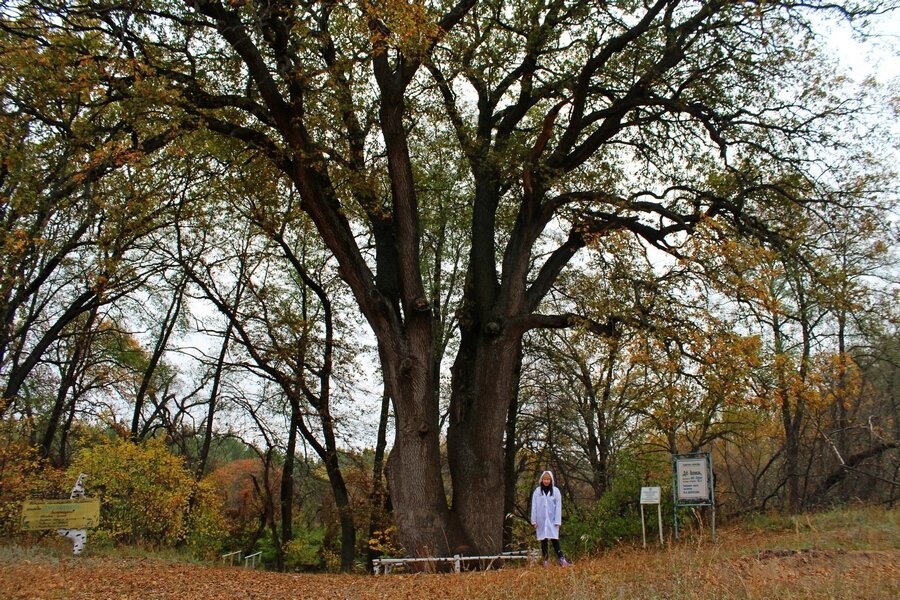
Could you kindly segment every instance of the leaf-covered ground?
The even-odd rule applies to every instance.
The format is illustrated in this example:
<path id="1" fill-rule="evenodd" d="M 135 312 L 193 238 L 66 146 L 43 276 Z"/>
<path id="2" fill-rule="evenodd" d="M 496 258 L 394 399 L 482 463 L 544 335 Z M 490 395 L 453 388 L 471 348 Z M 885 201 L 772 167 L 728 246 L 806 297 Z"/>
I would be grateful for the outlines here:
<path id="1" fill-rule="evenodd" d="M 898 512 L 881 511 L 861 518 L 855 513 L 836 513 L 825 521 L 800 517 L 771 531 L 742 527 L 721 531 L 716 545 L 703 538 L 664 549 L 621 548 L 590 559 L 581 559 L 573 568 L 509 567 L 502 570 L 456 574 L 395 574 L 384 576 L 273 573 L 239 567 L 210 566 L 149 557 L 124 558 L 102 555 L 72 557 L 7 546 L 0 551 L 0 599 L 270 599 L 369 599 L 392 598 L 438 599 L 603 598 L 789 598 L 900 599 L 900 536 Z"/>
<path id="2" fill-rule="evenodd" d="M 873 598 L 895 599 L 900 597 L 900 554 L 896 551 L 853 551 L 751 556 L 721 561 L 703 559 L 702 564 L 694 563 L 681 553 L 672 560 L 660 554 L 643 557 L 626 553 L 580 563 L 571 569 L 516 568 L 482 573 L 395 575 L 381 577 L 269 573 L 238 568 L 210 567 L 148 559 L 88 558 L 6 564 L 0 577 L 0 596 L 9 599 L 243 599 L 345 599 L 408 598 L 412 599 L 533 598 Z"/>

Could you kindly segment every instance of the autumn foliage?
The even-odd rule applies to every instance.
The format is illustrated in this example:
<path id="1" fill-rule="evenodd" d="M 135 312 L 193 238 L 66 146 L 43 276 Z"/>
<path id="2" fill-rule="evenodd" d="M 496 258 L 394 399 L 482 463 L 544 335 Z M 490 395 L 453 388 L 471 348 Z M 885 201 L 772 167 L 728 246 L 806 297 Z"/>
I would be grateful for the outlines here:
<path id="1" fill-rule="evenodd" d="M 116 439 L 83 451 L 71 466 L 70 473 L 87 472 L 86 495 L 101 498 L 101 523 L 94 534 L 98 540 L 120 544 L 138 544 L 153 547 L 174 546 L 186 543 L 201 553 L 217 550 L 224 532 L 218 496 L 210 482 L 196 483 L 180 458 L 172 454 L 160 440 L 151 440 L 138 444 L 123 439 Z M 191 508 L 192 494 L 195 502 Z"/>
<path id="2" fill-rule="evenodd" d="M 65 472 L 53 468 L 38 456 L 36 449 L 24 439 L 18 429 L 11 422 L 0 422 L 0 536 L 8 537 L 18 534 L 22 503 L 27 498 L 51 498 L 68 497 L 68 489 L 63 496 L 63 489 L 67 482 Z"/>

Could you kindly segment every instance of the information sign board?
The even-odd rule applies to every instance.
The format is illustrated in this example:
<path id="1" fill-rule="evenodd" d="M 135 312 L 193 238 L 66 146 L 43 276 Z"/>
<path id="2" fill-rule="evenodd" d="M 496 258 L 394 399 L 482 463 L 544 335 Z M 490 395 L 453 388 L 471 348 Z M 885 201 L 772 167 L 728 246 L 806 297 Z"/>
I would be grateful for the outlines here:
<path id="1" fill-rule="evenodd" d="M 646 548 L 646 528 L 644 510 L 644 505 L 653 504 L 657 504 L 659 540 L 661 546 L 663 544 L 662 520 L 661 513 L 661 488 L 657 486 L 650 486 L 648 487 L 641 487 L 640 504 L 643 546 Z"/>
<path id="2" fill-rule="evenodd" d="M 640 504 L 659 504 L 661 496 L 661 487 L 641 487 Z"/>
<path id="3" fill-rule="evenodd" d="M 677 493 L 679 500 L 709 501 L 710 496 L 709 489 L 709 468 L 708 459 L 704 458 L 676 458 Z"/>
<path id="4" fill-rule="evenodd" d="M 712 456 L 711 452 L 694 452 L 687 454 L 673 454 L 672 458 L 673 476 L 673 526 L 676 541 L 678 537 L 678 512 L 680 508 L 690 507 L 694 509 L 701 507 L 709 507 L 711 515 L 711 524 L 712 540 L 716 541 L 716 508 L 714 494 Z"/>
<path id="5" fill-rule="evenodd" d="M 94 527 L 99 524 L 100 504 L 99 498 L 89 499 L 43 500 L 27 500 L 23 503 L 21 525 L 22 530 L 30 531 L 37 530 L 68 529 L 85 529 Z"/>

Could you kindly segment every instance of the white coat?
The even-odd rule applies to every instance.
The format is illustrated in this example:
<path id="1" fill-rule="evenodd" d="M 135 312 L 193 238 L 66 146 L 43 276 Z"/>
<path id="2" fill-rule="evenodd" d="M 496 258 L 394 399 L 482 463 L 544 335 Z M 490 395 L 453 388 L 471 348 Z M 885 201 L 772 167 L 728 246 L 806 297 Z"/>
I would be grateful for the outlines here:
<path id="1" fill-rule="evenodd" d="M 555 485 L 555 480 L 551 471 L 545 471 L 540 475 L 549 474 L 551 478 L 552 494 L 542 494 L 539 478 L 539 484 L 532 494 L 531 511 L 531 524 L 536 527 L 536 535 L 538 540 L 551 539 L 559 539 L 559 530 L 561 523 L 561 495 L 559 490 Z"/>

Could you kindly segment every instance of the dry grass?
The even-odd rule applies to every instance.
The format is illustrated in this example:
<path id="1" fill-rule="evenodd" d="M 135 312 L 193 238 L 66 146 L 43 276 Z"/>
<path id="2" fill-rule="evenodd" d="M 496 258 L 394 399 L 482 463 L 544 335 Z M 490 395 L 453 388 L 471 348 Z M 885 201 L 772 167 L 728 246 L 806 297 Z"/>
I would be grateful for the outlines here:
<path id="1" fill-rule="evenodd" d="M 118 558 L 98 555 L 75 558 L 10 547 L 0 550 L 0 597 L 9 599 L 88 598 L 94 599 L 257 598 L 336 598 L 521 599 L 525 598 L 586 599 L 729 599 L 733 598 L 824 599 L 900 599 L 900 512 L 858 508 L 794 518 L 758 519 L 754 522 L 720 530 L 717 544 L 699 537 L 662 549 L 618 548 L 597 557 L 581 559 L 573 568 L 514 567 L 496 571 L 455 574 L 400 574 L 377 577 L 357 575 L 294 575 L 190 564 L 156 558 Z"/>

